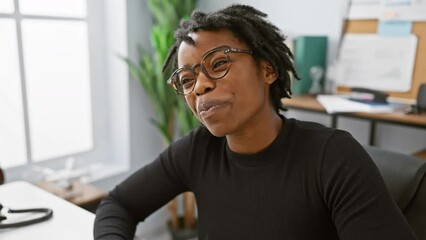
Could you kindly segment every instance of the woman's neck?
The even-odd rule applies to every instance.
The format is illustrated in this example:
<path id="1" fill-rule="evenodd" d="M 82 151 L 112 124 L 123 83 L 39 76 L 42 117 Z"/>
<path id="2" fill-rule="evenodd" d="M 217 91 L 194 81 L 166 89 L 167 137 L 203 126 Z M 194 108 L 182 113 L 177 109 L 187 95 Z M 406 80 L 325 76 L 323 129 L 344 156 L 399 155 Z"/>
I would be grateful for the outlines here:
<path id="1" fill-rule="evenodd" d="M 272 114 L 274 115 L 255 120 L 258 122 L 256 124 L 252 124 L 252 126 L 245 131 L 239 133 L 231 134 L 226 136 L 228 144 L 231 150 L 237 153 L 246 154 L 251 154 L 259 152 L 269 146 L 273 142 L 280 132 L 284 126 L 284 122 L 278 114 Z"/>

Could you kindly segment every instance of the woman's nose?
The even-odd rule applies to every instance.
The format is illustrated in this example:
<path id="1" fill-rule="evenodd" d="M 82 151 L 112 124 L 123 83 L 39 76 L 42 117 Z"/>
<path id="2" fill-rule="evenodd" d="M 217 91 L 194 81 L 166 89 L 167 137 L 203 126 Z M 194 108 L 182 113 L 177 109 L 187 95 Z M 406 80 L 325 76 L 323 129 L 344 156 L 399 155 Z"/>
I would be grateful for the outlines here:
<path id="1" fill-rule="evenodd" d="M 197 96 L 202 95 L 214 89 L 216 85 L 216 81 L 209 78 L 206 75 L 203 71 L 200 71 L 197 77 L 196 82 L 194 87 L 194 91 Z"/>

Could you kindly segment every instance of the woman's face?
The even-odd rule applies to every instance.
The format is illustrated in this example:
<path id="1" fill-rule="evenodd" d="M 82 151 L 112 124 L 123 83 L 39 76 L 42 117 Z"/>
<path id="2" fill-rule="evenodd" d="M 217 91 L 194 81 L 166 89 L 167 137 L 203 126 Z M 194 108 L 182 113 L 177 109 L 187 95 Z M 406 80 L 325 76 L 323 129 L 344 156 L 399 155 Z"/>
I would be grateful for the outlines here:
<path id="1" fill-rule="evenodd" d="M 243 53 L 230 53 L 230 65 L 229 70 L 225 77 L 217 80 L 210 79 L 199 69 L 196 83 L 193 92 L 185 96 L 186 102 L 194 114 L 205 127 L 215 136 L 225 136 L 231 134 L 243 134 L 251 128 L 261 126 L 261 121 L 267 114 L 272 115 L 273 111 L 269 98 L 269 87 L 276 78 L 271 66 L 265 61 L 256 62 L 251 54 Z M 191 44 L 184 42 L 180 45 L 178 53 L 178 67 L 191 67 L 200 63 L 205 53 L 214 48 L 225 45 L 233 48 L 250 50 L 247 45 L 241 42 L 228 30 L 222 30 L 218 31 L 198 31 L 188 35 L 194 40 L 195 44 Z"/>

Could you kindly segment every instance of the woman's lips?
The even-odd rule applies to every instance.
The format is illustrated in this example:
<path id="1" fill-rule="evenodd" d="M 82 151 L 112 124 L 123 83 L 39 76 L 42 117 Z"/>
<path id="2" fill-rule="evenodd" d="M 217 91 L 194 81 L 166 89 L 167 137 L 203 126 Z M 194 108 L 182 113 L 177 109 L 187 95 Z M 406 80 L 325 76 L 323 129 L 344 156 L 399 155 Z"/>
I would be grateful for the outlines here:
<path id="1" fill-rule="evenodd" d="M 204 119 L 211 117 L 217 113 L 225 104 L 224 102 L 204 102 L 206 103 L 199 104 L 198 111 L 200 117 Z"/>
<path id="2" fill-rule="evenodd" d="M 213 105 L 206 109 L 199 112 L 200 116 L 204 119 L 208 118 L 214 115 L 222 105 Z"/>

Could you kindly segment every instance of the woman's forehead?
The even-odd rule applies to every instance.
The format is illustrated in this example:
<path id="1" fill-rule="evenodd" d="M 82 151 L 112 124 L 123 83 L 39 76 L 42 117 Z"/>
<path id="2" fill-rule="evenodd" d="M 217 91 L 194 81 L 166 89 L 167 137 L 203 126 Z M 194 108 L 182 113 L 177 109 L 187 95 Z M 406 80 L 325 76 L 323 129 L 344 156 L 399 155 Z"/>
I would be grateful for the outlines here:
<path id="1" fill-rule="evenodd" d="M 188 35 L 194 42 L 184 41 L 180 44 L 178 52 L 178 63 L 179 67 L 186 65 L 191 65 L 195 64 L 199 62 L 204 54 L 210 50 L 217 47 L 225 45 L 236 48 L 247 48 L 245 44 L 240 41 L 235 37 L 233 33 L 228 30 L 208 31 L 202 31 L 193 32 Z"/>

